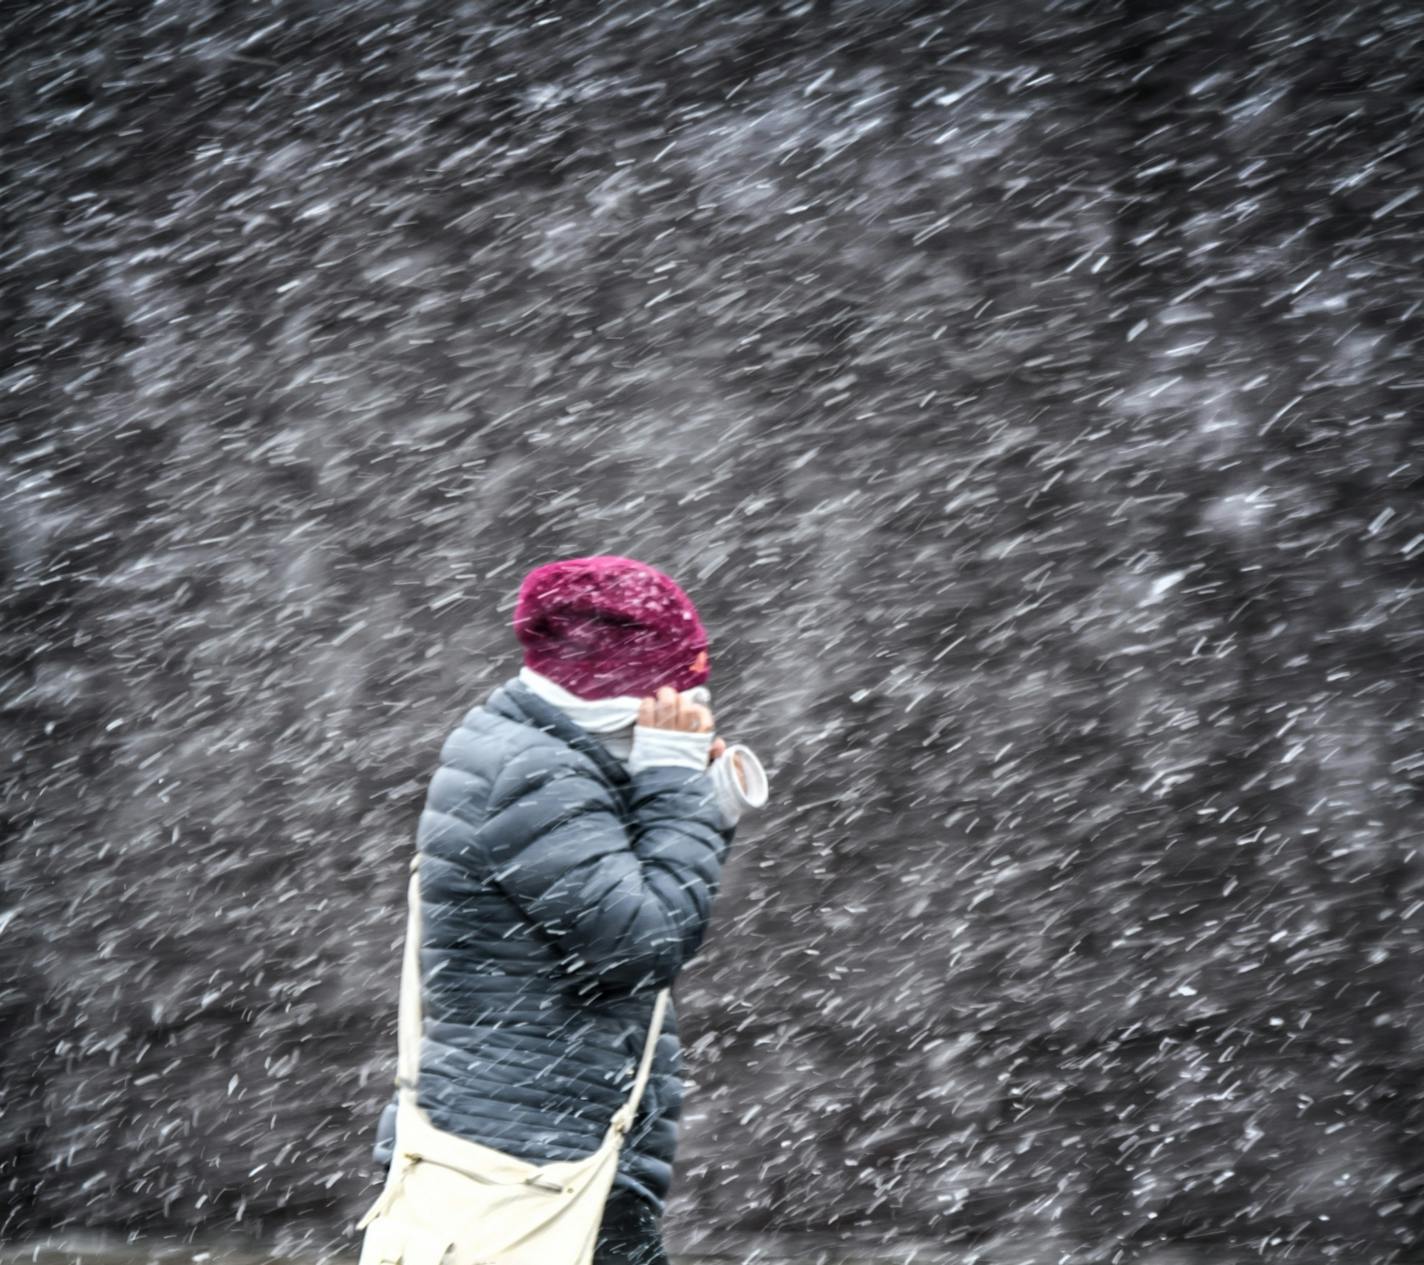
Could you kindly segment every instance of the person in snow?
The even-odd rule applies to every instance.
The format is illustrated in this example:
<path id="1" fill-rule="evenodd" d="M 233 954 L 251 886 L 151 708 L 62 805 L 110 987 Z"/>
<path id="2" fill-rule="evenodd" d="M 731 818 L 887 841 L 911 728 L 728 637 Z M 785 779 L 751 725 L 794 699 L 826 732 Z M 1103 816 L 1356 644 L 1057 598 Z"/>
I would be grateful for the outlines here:
<path id="1" fill-rule="evenodd" d="M 710 708 L 708 639 L 693 603 L 668 575 L 630 558 L 602 554 L 550 563 L 532 570 L 520 585 L 513 622 L 525 665 L 464 717 L 444 743 L 417 828 L 424 927 L 421 957 L 424 1019 L 417 1100 L 439 1128 L 531 1161 L 573 1160 L 593 1152 L 632 1084 L 657 991 L 672 982 L 701 944 L 740 813 L 766 802 L 765 772 L 751 751 L 716 737 Z M 665 1265 L 660 1219 L 670 1183 L 681 1103 L 676 1015 L 669 1005 L 647 1090 L 624 1146 L 598 1241 L 596 1265 Z M 383 1111 L 374 1153 L 379 1164 L 390 1164 L 394 1139 L 395 1099 Z"/>

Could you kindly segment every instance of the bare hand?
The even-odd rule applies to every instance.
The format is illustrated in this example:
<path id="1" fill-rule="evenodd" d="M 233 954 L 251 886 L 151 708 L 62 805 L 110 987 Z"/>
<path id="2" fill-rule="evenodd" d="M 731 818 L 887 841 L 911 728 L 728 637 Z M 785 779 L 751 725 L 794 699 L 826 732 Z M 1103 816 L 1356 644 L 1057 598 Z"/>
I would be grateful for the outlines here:
<path id="1" fill-rule="evenodd" d="M 678 692 L 669 686 L 663 686 L 656 694 L 642 698 L 636 723 L 646 727 L 693 732 L 711 732 L 715 726 L 711 710 L 706 706 L 684 700 Z"/>

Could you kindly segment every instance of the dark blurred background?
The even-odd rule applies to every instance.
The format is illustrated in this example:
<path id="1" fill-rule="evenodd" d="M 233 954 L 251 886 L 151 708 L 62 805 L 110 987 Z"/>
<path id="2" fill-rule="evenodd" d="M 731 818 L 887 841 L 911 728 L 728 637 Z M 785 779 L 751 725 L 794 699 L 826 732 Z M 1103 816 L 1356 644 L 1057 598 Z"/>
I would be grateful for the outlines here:
<path id="1" fill-rule="evenodd" d="M 392 1077 L 405 863 L 439 745 L 454 722 L 520 666 L 508 620 L 522 573 L 554 557 L 609 551 L 646 559 L 688 586 L 713 634 L 713 695 L 724 733 L 751 743 L 772 770 L 773 806 L 741 827 L 708 948 L 678 988 L 691 1085 L 670 1232 L 675 1243 L 954 1245 L 1017 1261 L 1419 1260 L 1424 1247 L 1424 870 L 1421 859 L 1424 512 L 1421 501 L 1424 11 L 1412 3 L 805 3 L 183 2 L 6 6 L 0 465 L 4 584 L 0 1238 L 79 1228 L 345 1247 L 378 1179 L 369 1146 Z"/>

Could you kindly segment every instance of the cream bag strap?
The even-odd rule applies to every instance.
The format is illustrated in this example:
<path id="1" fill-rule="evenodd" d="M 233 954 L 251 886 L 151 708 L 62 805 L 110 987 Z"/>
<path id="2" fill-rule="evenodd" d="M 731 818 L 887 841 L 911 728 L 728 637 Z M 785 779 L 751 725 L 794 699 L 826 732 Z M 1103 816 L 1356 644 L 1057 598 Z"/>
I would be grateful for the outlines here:
<path id="1" fill-rule="evenodd" d="M 420 855 L 412 857 L 408 901 L 408 916 L 398 1011 L 398 1053 L 396 1082 L 400 1095 L 414 1107 L 418 1082 L 420 1045 L 423 1029 L 421 997 L 420 949 L 422 941 L 422 927 L 419 866 Z M 650 1076 L 657 1040 L 662 1028 L 670 991 L 664 988 L 657 995 L 637 1074 L 628 1098 L 612 1118 L 612 1129 L 621 1136 L 631 1128 Z"/>

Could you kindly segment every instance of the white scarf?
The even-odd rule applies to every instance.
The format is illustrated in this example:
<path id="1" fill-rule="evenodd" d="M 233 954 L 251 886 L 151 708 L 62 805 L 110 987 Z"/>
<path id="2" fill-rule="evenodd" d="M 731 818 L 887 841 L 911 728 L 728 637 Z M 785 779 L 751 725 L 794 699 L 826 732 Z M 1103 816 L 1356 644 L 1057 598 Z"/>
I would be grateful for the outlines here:
<path id="1" fill-rule="evenodd" d="M 550 679 L 523 665 L 518 672 L 519 679 L 540 697 L 559 708 L 584 730 L 597 736 L 616 758 L 627 761 L 631 753 L 635 726 L 642 701 L 640 696 L 617 696 L 595 699 L 586 699 L 574 694 Z M 684 699 L 710 705 L 710 692 L 706 686 L 698 686 L 680 693 Z"/>
<path id="2" fill-rule="evenodd" d="M 603 735 L 631 726 L 636 722 L 642 698 L 634 696 L 618 696 L 594 699 L 586 699 L 574 694 L 549 678 L 536 672 L 527 666 L 521 666 L 518 676 L 533 692 L 563 711 L 587 732 Z"/>

